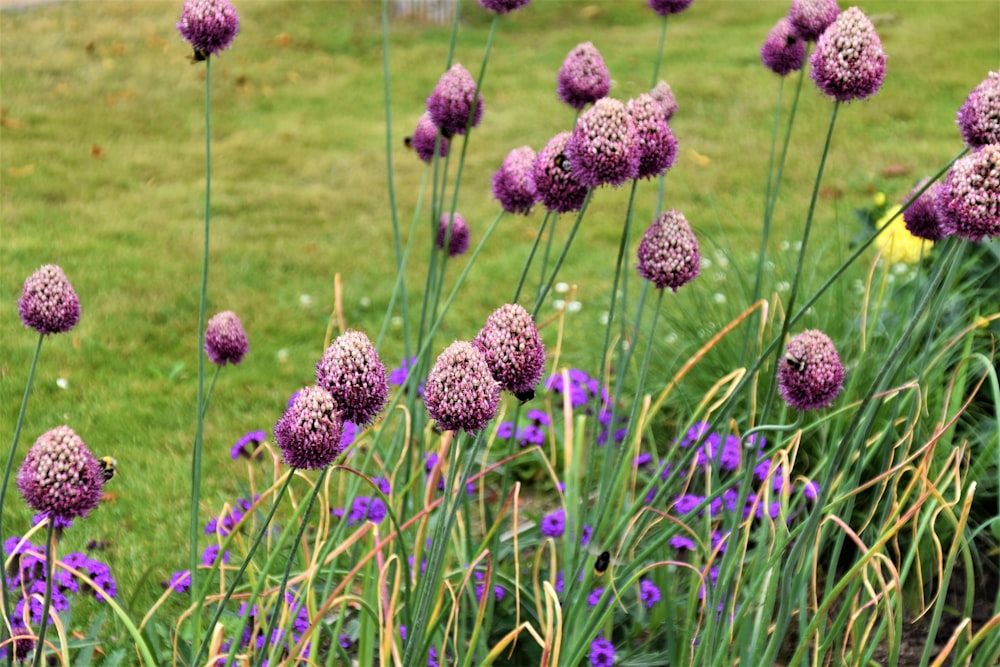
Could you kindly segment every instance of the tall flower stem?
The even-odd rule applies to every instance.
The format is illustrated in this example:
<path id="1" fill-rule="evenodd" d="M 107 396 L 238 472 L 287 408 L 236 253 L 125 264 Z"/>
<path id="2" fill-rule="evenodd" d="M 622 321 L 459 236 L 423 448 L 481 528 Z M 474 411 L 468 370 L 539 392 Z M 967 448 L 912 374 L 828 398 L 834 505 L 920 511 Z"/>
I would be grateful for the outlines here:
<path id="1" fill-rule="evenodd" d="M 55 518 L 51 516 L 48 519 L 48 526 L 46 538 L 45 581 L 45 588 L 40 623 L 33 662 L 34 667 L 40 667 L 42 663 L 48 619 L 52 598 L 54 571 L 56 536 Z"/>

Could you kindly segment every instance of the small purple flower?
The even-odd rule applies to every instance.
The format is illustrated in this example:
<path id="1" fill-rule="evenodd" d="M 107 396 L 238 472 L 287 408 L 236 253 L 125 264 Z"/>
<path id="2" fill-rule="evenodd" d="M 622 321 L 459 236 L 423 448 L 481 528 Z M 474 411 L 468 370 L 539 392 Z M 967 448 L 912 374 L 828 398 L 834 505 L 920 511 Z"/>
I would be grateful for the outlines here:
<path id="1" fill-rule="evenodd" d="M 597 637 L 592 641 L 589 657 L 590 664 L 594 667 L 610 667 L 614 664 L 615 658 L 615 652 L 613 644 L 602 637 Z"/>
<path id="2" fill-rule="evenodd" d="M 434 155 L 435 142 L 438 141 L 439 153 L 441 157 L 447 156 L 449 147 L 449 139 L 444 136 L 437 140 L 438 129 L 431 119 L 430 114 L 425 111 L 420 117 L 409 143 L 422 161 L 430 162 Z"/>
<path id="3" fill-rule="evenodd" d="M 874 27 L 868 17 L 858 7 L 851 7 L 838 15 L 836 19 L 819 37 L 815 51 L 810 58 L 812 78 L 823 94 L 842 102 L 864 99 L 875 94 L 881 87 L 885 77 L 886 56 Z"/>
<path id="4" fill-rule="evenodd" d="M 17 477 L 18 488 L 29 506 L 36 511 L 47 514 L 51 519 L 72 519 L 84 517 L 100 503 L 104 479 L 98 462 L 81 438 L 68 426 L 63 425 L 50 430 L 39 437 L 28 451 Z"/>
<path id="5" fill-rule="evenodd" d="M 836 0 L 793 0 L 787 16 L 792 28 L 801 39 L 807 41 L 816 41 L 819 37 L 836 19 L 841 12 Z"/>
<path id="6" fill-rule="evenodd" d="M 275 441 L 282 452 L 285 463 L 295 468 L 306 469 L 320 469 L 332 463 L 343 451 L 341 440 L 343 429 L 343 419 L 330 392 L 318 385 L 302 388 L 294 401 L 277 422 L 274 428 Z"/>
<path id="7" fill-rule="evenodd" d="M 164 588 L 174 593 L 180 594 L 186 592 L 190 586 L 191 580 L 189 570 L 181 570 L 173 573 L 169 582 L 163 584 Z"/>
<path id="8" fill-rule="evenodd" d="M 439 355 L 427 379 L 424 398 L 429 415 L 437 421 L 439 427 L 444 430 L 464 430 L 469 433 L 475 433 L 483 429 L 495 415 L 499 406 L 501 387 L 492 376 L 488 365 L 482 354 L 472 343 L 465 341 L 455 341 Z"/>
<path id="9" fill-rule="evenodd" d="M 972 241 L 978 241 L 987 236 L 1000 237 L 1000 144 L 989 144 L 956 161 L 949 170 L 936 195 L 935 204 L 945 230 Z"/>
<path id="10" fill-rule="evenodd" d="M 779 363 L 778 376 L 778 389 L 783 399 L 791 406 L 799 410 L 811 410 L 824 408 L 830 405 L 843 388 L 844 370 L 833 342 L 826 334 L 818 330 L 806 330 L 790 338 L 786 350 L 786 354 Z"/>
<path id="11" fill-rule="evenodd" d="M 669 15 L 679 13 L 685 10 L 692 4 L 693 0 L 648 0 L 648 4 L 651 9 L 659 15 L 665 17 Z"/>
<path id="12" fill-rule="evenodd" d="M 476 83 L 469 72 L 459 63 L 455 63 L 450 69 L 441 76 L 435 88 L 427 100 L 426 107 L 432 122 L 441 130 L 445 137 L 451 137 L 458 134 L 465 134 L 468 127 L 476 127 L 481 119 L 483 108 L 482 96 L 476 92 Z"/>
<path id="13" fill-rule="evenodd" d="M 659 589 L 650 579 L 642 579 L 640 582 L 640 597 L 647 609 L 651 609 L 661 598 L 661 594 Z"/>
<path id="14" fill-rule="evenodd" d="M 518 430 L 517 435 L 517 443 L 522 446 L 537 445 L 542 445 L 545 441 L 545 432 L 541 427 L 534 425 L 528 425 Z"/>
<path id="15" fill-rule="evenodd" d="M 678 151 L 678 143 L 667 122 L 663 107 L 649 94 L 641 94 L 636 98 L 629 100 L 627 108 L 636 126 L 636 149 L 639 154 L 638 178 L 650 178 L 661 174 L 670 169 L 676 159 Z"/>
<path id="16" fill-rule="evenodd" d="M 522 400 L 530 400 L 534 395 L 534 389 L 541 378 L 545 362 L 545 348 L 531 315 L 520 304 L 505 304 L 493 312 L 471 343 L 480 351 L 493 377 L 502 387 Z"/>
<path id="17" fill-rule="evenodd" d="M 697 544 L 693 539 L 686 535 L 676 535 L 671 537 L 668 542 L 673 549 L 695 551 L 697 548 Z"/>
<path id="18" fill-rule="evenodd" d="M 205 336 L 205 351 L 211 362 L 219 366 L 224 366 L 228 363 L 239 364 L 249 349 L 247 335 L 238 316 L 232 311 L 222 311 L 211 318 L 207 324 Z"/>
<path id="19" fill-rule="evenodd" d="M 703 496 L 692 494 L 684 494 L 677 497 L 672 508 L 673 513 L 679 516 L 684 516 L 693 512 L 704 500 Z"/>
<path id="20" fill-rule="evenodd" d="M 807 500 L 815 502 L 819 494 L 819 486 L 817 482 L 813 481 L 807 481 L 802 488 L 802 493 Z"/>
<path id="21" fill-rule="evenodd" d="M 26 663 L 30 660 L 36 646 L 35 634 L 22 624 L 16 623 L 11 629 L 11 637 L 13 638 L 14 652 L 14 657 L 16 661 Z M 0 651 L 0 656 L 6 656 L 5 651 Z"/>
<path id="22" fill-rule="evenodd" d="M 543 536 L 555 538 L 561 537 L 565 531 L 565 510 L 561 508 L 543 516 L 540 526 L 540 529 Z"/>
<path id="23" fill-rule="evenodd" d="M 903 213 L 905 228 L 914 236 L 931 241 L 938 241 L 946 236 L 935 202 L 938 191 L 941 187 L 941 183 L 935 183 L 924 191 Z M 911 192 L 906 199 L 909 199 L 926 185 L 928 179 L 923 179 Z"/>
<path id="24" fill-rule="evenodd" d="M 469 247 L 470 235 L 468 226 L 464 218 L 458 212 L 451 214 L 446 213 L 441 216 L 437 233 L 436 242 L 438 249 L 444 250 L 447 241 L 447 253 L 449 257 L 454 257 L 465 253 Z"/>
<path id="25" fill-rule="evenodd" d="M 209 567 L 213 566 L 219 558 L 220 546 L 219 544 L 211 544 L 202 552 L 202 562 L 204 566 Z M 222 553 L 221 563 L 229 563 L 230 554 L 228 550 Z"/>
<path id="26" fill-rule="evenodd" d="M 500 202 L 504 211 L 515 214 L 528 214 L 533 206 L 538 200 L 538 192 L 535 185 L 533 174 L 533 167 L 537 154 L 531 147 L 526 145 L 511 150 L 503 161 L 501 167 L 492 177 L 492 190 L 494 198 Z"/>
<path id="27" fill-rule="evenodd" d="M 678 108 L 678 104 L 670 86 L 666 81 L 661 80 L 657 84 L 650 92 L 650 96 L 659 103 L 663 110 L 666 121 L 669 122 L 676 112 Z"/>
<path id="28" fill-rule="evenodd" d="M 791 72 L 800 70 L 804 64 L 806 53 L 806 41 L 796 34 L 788 18 L 783 16 L 771 30 L 761 48 L 760 53 L 761 62 L 769 69 L 781 76 L 785 76 Z"/>
<path id="29" fill-rule="evenodd" d="M 222 50 L 229 48 L 239 31 L 239 17 L 230 0 L 186 0 L 183 5 L 181 16 L 176 26 L 183 38 L 191 44 L 195 51 L 196 59 L 202 60 L 211 55 L 216 55 Z"/>
<path id="30" fill-rule="evenodd" d="M 573 174 L 577 181 L 586 187 L 593 188 L 606 184 L 617 186 L 638 176 L 640 164 L 640 153 L 637 147 L 637 135 L 635 123 L 624 104 L 618 100 L 606 97 L 597 101 L 594 106 L 580 115 L 566 148 L 566 156 Z"/>
<path id="31" fill-rule="evenodd" d="M 572 135 L 568 131 L 555 135 L 537 155 L 532 170 L 532 177 L 535 183 L 539 199 L 548 210 L 560 213 L 572 212 L 581 209 L 589 189 L 581 184 L 573 174 L 566 154 L 567 146 Z"/>
<path id="32" fill-rule="evenodd" d="M 515 426 L 513 422 L 507 421 L 499 424 L 496 430 L 496 436 L 498 439 L 505 440 L 511 438 L 515 432 Z"/>
<path id="33" fill-rule="evenodd" d="M 986 78 L 970 93 L 957 114 L 957 121 L 966 144 L 971 148 L 976 148 L 989 144 L 1000 144 L 1000 72 L 991 71 Z"/>
<path id="34" fill-rule="evenodd" d="M 264 442 L 267 438 L 266 432 L 262 430 L 255 430 L 247 433 L 239 439 L 235 445 L 231 448 L 231 458 L 236 459 L 241 457 L 248 458 L 252 458 L 260 444 Z"/>
<path id="35" fill-rule="evenodd" d="M 22 294 L 18 301 L 18 312 L 24 326 L 31 328 L 43 335 L 68 332 L 78 323 L 80 316 L 80 305 L 78 296 L 61 268 L 53 263 L 42 266 L 27 278 L 24 283 Z"/>
<path id="36" fill-rule="evenodd" d="M 592 42 L 584 42 L 573 48 L 566 57 L 558 73 L 557 94 L 562 101 L 579 111 L 589 104 L 593 103 L 607 95 L 610 89 L 611 81 L 610 74 L 600 53 Z"/>
<path id="37" fill-rule="evenodd" d="M 599 603 L 602 596 L 604 592 L 604 588 L 598 587 L 591 591 L 587 599 L 587 603 L 590 608 L 595 607 Z"/>
<path id="38" fill-rule="evenodd" d="M 384 408 L 388 400 L 389 390 L 386 370 L 374 346 L 366 334 L 360 331 L 347 331 L 334 340 L 316 366 L 316 376 L 318 385 L 330 392 L 344 420 L 348 420 L 357 425 L 369 426 Z"/>
<path id="39" fill-rule="evenodd" d="M 653 458 L 651 454 L 646 452 L 643 452 L 633 459 L 633 467 L 639 468 L 647 465 L 653 461 Z"/>
<path id="40" fill-rule="evenodd" d="M 485 9 L 502 15 L 520 8 L 528 4 L 531 0 L 478 0 L 479 4 Z"/>
<path id="41" fill-rule="evenodd" d="M 638 258 L 638 272 L 640 276 L 649 280 L 659 289 L 670 287 L 674 292 L 698 276 L 700 271 L 700 258 L 698 242 L 688 222 L 682 213 L 674 209 L 670 209 L 656 218 L 645 232 L 637 250 Z"/>

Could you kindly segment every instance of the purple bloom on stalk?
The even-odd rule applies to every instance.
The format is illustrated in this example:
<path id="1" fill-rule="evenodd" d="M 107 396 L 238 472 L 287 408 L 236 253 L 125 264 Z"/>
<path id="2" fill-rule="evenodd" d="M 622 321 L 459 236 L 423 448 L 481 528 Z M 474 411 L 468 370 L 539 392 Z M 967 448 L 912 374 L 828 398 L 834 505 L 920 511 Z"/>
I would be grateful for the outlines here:
<path id="1" fill-rule="evenodd" d="M 426 107 L 432 121 L 447 138 L 458 134 L 465 134 L 468 128 L 477 126 L 481 119 L 483 108 L 482 96 L 476 93 L 476 83 L 469 72 L 459 63 L 455 63 L 450 69 L 441 76 L 434 90 L 427 99 Z"/>
<path id="2" fill-rule="evenodd" d="M 697 547 L 696 541 L 686 535 L 675 535 L 668 540 L 670 546 L 679 550 L 684 550 L 695 551 Z"/>
<path id="3" fill-rule="evenodd" d="M 886 56 L 874 27 L 868 17 L 858 7 L 851 7 L 838 15 L 836 19 L 819 37 L 815 51 L 810 58 L 812 79 L 824 94 L 841 102 L 863 99 L 875 94 L 883 83 L 886 64 Z"/>
<path id="4" fill-rule="evenodd" d="M 242 457 L 247 458 L 251 458 L 256 451 L 260 444 L 264 442 L 267 438 L 266 432 L 262 430 L 255 430 L 247 433 L 238 440 L 231 450 L 231 458 L 236 459 Z"/>
<path id="5" fill-rule="evenodd" d="M 818 498 L 819 492 L 819 486 L 817 482 L 813 481 L 807 481 L 802 488 L 802 493 L 807 500 L 814 501 Z"/>
<path id="6" fill-rule="evenodd" d="M 228 48 L 239 31 L 239 17 L 230 0 L 186 0 L 183 5 L 180 19 L 176 25 L 183 38 L 191 44 L 195 51 L 195 59 L 202 60 Z"/>
<path id="7" fill-rule="evenodd" d="M 572 133 L 564 132 L 555 135 L 537 155 L 532 170 L 532 175 L 540 201 L 550 210 L 559 213 L 565 213 L 579 210 L 585 201 L 588 189 L 578 181 L 572 172 L 566 151 Z"/>
<path id="8" fill-rule="evenodd" d="M 464 430 L 469 433 L 475 433 L 483 429 L 496 414 L 500 399 L 501 387 L 492 376 L 488 365 L 482 354 L 472 343 L 465 341 L 455 341 L 439 355 L 426 382 L 424 398 L 429 415 L 437 421 L 439 427 L 444 430 Z"/>
<path id="9" fill-rule="evenodd" d="M 615 658 L 615 652 L 613 644 L 602 637 L 597 637 L 592 641 L 589 657 L 590 664 L 594 667 L 610 667 L 614 664 Z"/>
<path id="10" fill-rule="evenodd" d="M 972 241 L 978 241 L 987 236 L 1000 237 L 1000 144 L 990 144 L 978 149 L 955 162 L 952 166 L 938 190 L 935 201 L 937 211 L 941 218 L 944 230 Z"/>
<path id="11" fill-rule="evenodd" d="M 227 310 L 214 315 L 207 324 L 205 336 L 205 351 L 211 362 L 219 366 L 224 366 L 228 363 L 239 364 L 243 357 L 249 350 L 247 336 L 239 318 L 234 312 Z"/>
<path id="12" fill-rule="evenodd" d="M 642 601 L 649 610 L 661 599 L 661 594 L 659 589 L 653 582 L 648 579 L 644 579 L 640 581 L 640 596 Z"/>
<path id="13" fill-rule="evenodd" d="M 482 354 L 492 376 L 501 386 L 522 400 L 530 400 L 543 372 L 545 360 L 545 347 L 531 316 L 520 304 L 505 304 L 492 313 L 472 342 Z"/>
<path id="14" fill-rule="evenodd" d="M 665 17 L 671 14 L 679 13 L 685 10 L 692 4 L 693 0 L 648 0 L 648 6 L 659 15 Z"/>
<path id="15" fill-rule="evenodd" d="M 479 5 L 488 10 L 501 15 L 520 8 L 528 4 L 531 0 L 479 0 Z"/>
<path id="16" fill-rule="evenodd" d="M 80 305 L 78 297 L 63 271 L 59 266 L 52 264 L 42 266 L 27 278 L 24 283 L 22 294 L 18 301 L 18 312 L 24 326 L 31 328 L 43 335 L 68 332 L 78 323 L 80 316 Z"/>
<path id="17" fill-rule="evenodd" d="M 629 100 L 627 108 L 636 126 L 636 149 L 639 155 L 638 178 L 649 178 L 660 175 L 669 169 L 675 162 L 678 150 L 678 143 L 667 123 L 663 107 L 649 94 L 641 94 L 636 98 Z"/>
<path id="18" fill-rule="evenodd" d="M 989 144 L 1000 144 L 1000 72 L 991 71 L 988 75 L 969 95 L 958 112 L 957 121 L 966 144 L 973 149 Z"/>
<path id="19" fill-rule="evenodd" d="M 676 100 L 671 88 L 667 82 L 660 80 L 657 84 L 650 92 L 650 96 L 659 103 L 664 113 L 665 119 L 669 122 L 676 112 L 678 107 Z"/>
<path id="20" fill-rule="evenodd" d="M 637 135 L 635 123 L 622 102 L 611 98 L 602 98 L 591 108 L 580 115 L 566 148 L 566 156 L 575 179 L 586 187 L 595 188 L 604 184 L 617 186 L 638 176 L 640 164 L 640 153 L 637 149 Z"/>
<path id="21" fill-rule="evenodd" d="M 388 400 L 389 388 L 386 369 L 370 339 L 362 331 L 347 331 L 334 340 L 316 366 L 316 376 L 318 385 L 330 393 L 343 419 L 364 426 L 370 425 L 384 408 Z"/>
<path id="22" fill-rule="evenodd" d="M 166 589 L 172 592 L 180 594 L 186 592 L 190 586 L 190 570 L 181 570 L 173 573 L 169 582 L 163 584 Z"/>
<path id="23" fill-rule="evenodd" d="M 597 587 L 591 591 L 587 599 L 587 603 L 589 607 L 595 607 L 599 602 L 602 595 L 603 595 L 604 589 L 603 587 Z"/>
<path id="24" fill-rule="evenodd" d="M 420 117 L 409 143 L 423 162 L 430 162 L 434 155 L 434 147 L 437 140 L 438 128 L 431 119 L 430 114 L 425 111 Z M 448 154 L 449 139 L 442 135 L 438 143 L 439 156 L 444 157 Z"/>
<path id="25" fill-rule="evenodd" d="M 28 505 L 37 512 L 45 513 L 52 520 L 70 520 L 84 517 L 100 503 L 104 479 L 98 462 L 82 440 L 70 427 L 63 425 L 50 430 L 39 437 L 28 451 L 17 477 L 17 484 Z"/>
<path id="26" fill-rule="evenodd" d="M 791 72 L 800 70 L 804 63 L 806 52 L 806 42 L 795 33 L 788 18 L 783 16 L 771 30 L 761 48 L 760 57 L 763 64 L 769 69 L 781 76 L 785 76 Z"/>
<path id="27" fill-rule="evenodd" d="M 533 167 L 536 157 L 535 151 L 528 145 L 511 150 L 503 161 L 499 170 L 494 173 L 492 180 L 492 190 L 494 198 L 500 202 L 504 211 L 516 214 L 528 214 L 538 199 L 538 195 L 533 176 Z"/>
<path id="28" fill-rule="evenodd" d="M 301 389 L 293 403 L 278 420 L 274 428 L 275 441 L 282 451 L 284 462 L 289 466 L 302 469 L 321 469 L 333 462 L 343 451 L 341 440 L 343 429 L 343 418 L 331 393 L 318 385 Z"/>
<path id="29" fill-rule="evenodd" d="M 540 529 L 543 536 L 555 538 L 562 536 L 565 530 L 565 510 L 561 508 L 547 514 L 543 517 L 540 525 Z"/>
<path id="30" fill-rule="evenodd" d="M 607 95 L 610 89 L 611 81 L 610 75 L 603 58 L 597 48 L 590 42 L 584 42 L 573 48 L 566 57 L 558 73 L 557 94 L 562 101 L 579 111 L 589 104 L 593 103 Z"/>
<path id="31" fill-rule="evenodd" d="M 936 195 L 941 185 L 936 183 L 925 190 L 903 213 L 905 228 L 914 236 L 931 241 L 938 241 L 947 235 L 942 226 L 942 221 L 935 204 Z M 928 179 L 925 178 L 913 189 L 907 199 L 909 199 L 926 185 Z"/>
<path id="32" fill-rule="evenodd" d="M 31 631 L 27 629 L 24 625 L 17 623 L 11 629 L 11 636 L 13 640 L 15 660 L 19 662 L 27 662 L 33 654 L 36 644 L 35 634 Z M 0 656 L 6 656 L 5 649 L 0 651 Z"/>
<path id="33" fill-rule="evenodd" d="M 818 330 L 806 330 L 790 338 L 786 350 L 786 354 L 779 363 L 778 376 L 778 389 L 783 399 L 792 407 L 801 410 L 812 410 L 829 406 L 843 388 L 844 370 L 833 342 L 826 334 Z"/>
<path id="34" fill-rule="evenodd" d="M 675 293 L 680 286 L 685 285 L 699 275 L 700 267 L 700 257 L 697 239 L 683 214 L 673 208 L 656 218 L 645 232 L 637 249 L 638 261 L 637 269 L 640 276 L 649 280 L 659 289 L 670 287 Z"/>
<path id="35" fill-rule="evenodd" d="M 469 246 L 469 228 L 464 218 L 458 213 L 450 214 L 446 213 L 441 216 L 437 233 L 436 244 L 439 249 L 444 250 L 447 239 L 447 253 L 449 257 L 454 257 L 465 253 Z M 449 224 L 450 226 L 450 237 L 449 234 Z"/>
<path id="36" fill-rule="evenodd" d="M 787 17 L 795 33 L 802 39 L 806 41 L 815 41 L 836 19 L 841 12 L 836 0 L 793 0 L 790 8 Z"/>

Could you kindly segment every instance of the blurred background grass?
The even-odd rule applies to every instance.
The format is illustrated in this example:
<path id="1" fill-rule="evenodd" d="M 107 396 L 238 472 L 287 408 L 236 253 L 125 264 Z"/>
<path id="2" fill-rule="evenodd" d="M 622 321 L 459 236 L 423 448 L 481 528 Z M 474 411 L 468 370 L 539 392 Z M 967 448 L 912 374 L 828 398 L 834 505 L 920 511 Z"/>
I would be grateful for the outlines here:
<path id="1" fill-rule="evenodd" d="M 113 454 L 122 468 L 110 501 L 66 537 L 67 549 L 81 548 L 88 539 L 110 540 L 107 555 L 123 590 L 143 611 L 171 571 L 185 566 L 186 521 L 197 361 L 196 336 L 203 202 L 203 66 L 188 65 L 188 48 L 174 29 L 181 2 L 63 2 L 0 14 L 2 69 L 2 242 L 0 254 L 0 403 L 4 436 L 9 443 L 36 339 L 19 324 L 15 304 L 24 278 L 43 263 L 60 263 L 81 297 L 83 318 L 71 335 L 46 340 L 20 447 L 61 422 L 73 426 L 97 455 Z M 240 366 L 223 370 L 206 425 L 206 507 L 213 509 L 240 492 L 241 465 L 229 460 L 229 448 L 246 430 L 270 429 L 292 392 L 312 379 L 332 304 L 334 274 L 344 276 L 344 312 L 349 326 L 378 334 L 396 269 L 386 191 L 380 2 L 240 2 L 241 30 L 232 49 L 213 62 L 213 205 L 209 311 L 236 310 L 250 335 L 251 353 Z M 669 23 L 661 77 L 670 83 L 681 107 L 671 124 L 681 144 L 680 158 L 665 180 L 665 206 L 681 209 L 692 223 L 712 264 L 692 287 L 669 299 L 654 361 L 664 378 L 723 323 L 745 308 L 757 248 L 777 77 L 759 65 L 758 47 L 789 3 L 703 0 Z M 1000 63 L 1000 3 L 989 1 L 867 2 L 889 57 L 886 84 L 876 98 L 841 109 L 812 242 L 822 257 L 806 280 L 814 286 L 843 257 L 858 228 L 853 213 L 879 191 L 900 200 L 917 179 L 934 172 L 961 148 L 954 114 L 970 90 Z M 498 209 L 489 191 L 490 177 L 510 149 L 528 143 L 537 150 L 556 132 L 572 129 L 573 113 L 555 98 L 555 75 L 566 53 L 581 40 L 595 42 L 615 79 L 611 95 L 624 99 L 648 90 L 661 24 L 642 2 L 538 1 L 501 21 L 484 86 L 486 106 L 482 124 L 472 135 L 458 204 L 476 240 Z M 628 191 L 598 191 L 560 277 L 578 286 L 563 361 L 596 373 L 607 300 Z M 391 35 L 393 152 L 401 219 L 407 229 L 425 165 L 402 147 L 445 63 L 450 27 L 397 19 Z M 438 345 L 473 335 L 490 312 L 510 296 L 543 211 L 504 219 L 443 326 Z M 775 225 L 773 290 L 790 278 L 795 254 L 782 248 L 800 232 L 831 105 L 806 80 Z M 477 73 L 490 19 L 468 1 L 455 58 Z M 810 324 L 850 330 L 842 301 L 856 297 L 842 289 L 820 303 Z M 656 211 L 656 183 L 641 183 L 636 200 L 636 235 Z M 410 303 L 419 303 L 428 240 L 420 238 L 410 269 Z M 19 535 L 29 520 L 15 491 L 3 508 L 6 526 Z M 388 366 L 396 365 L 403 350 L 398 326 L 380 349 Z M 572 221 L 562 219 L 556 237 L 564 239 Z"/>

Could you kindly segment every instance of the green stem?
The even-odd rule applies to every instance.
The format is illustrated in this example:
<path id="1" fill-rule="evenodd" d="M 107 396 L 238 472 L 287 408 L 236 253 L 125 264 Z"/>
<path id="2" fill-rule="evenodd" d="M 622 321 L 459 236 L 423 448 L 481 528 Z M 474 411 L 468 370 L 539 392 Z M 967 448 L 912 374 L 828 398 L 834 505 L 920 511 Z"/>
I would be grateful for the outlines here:
<path id="1" fill-rule="evenodd" d="M 532 311 L 533 318 L 536 318 L 539 311 L 543 303 L 557 276 L 562 264 L 566 257 L 582 221 L 593 192 L 591 189 L 587 194 L 564 246 L 548 279 L 545 284 L 541 286 L 535 305 Z"/>
<path id="2" fill-rule="evenodd" d="M 516 288 L 511 303 L 516 303 L 523 288 L 532 262 L 549 219 L 551 215 L 551 211 L 547 211 L 541 223 L 524 265 Z"/>

